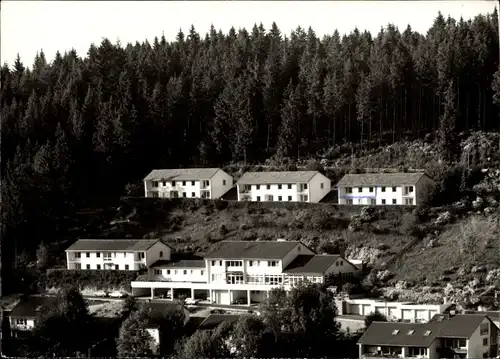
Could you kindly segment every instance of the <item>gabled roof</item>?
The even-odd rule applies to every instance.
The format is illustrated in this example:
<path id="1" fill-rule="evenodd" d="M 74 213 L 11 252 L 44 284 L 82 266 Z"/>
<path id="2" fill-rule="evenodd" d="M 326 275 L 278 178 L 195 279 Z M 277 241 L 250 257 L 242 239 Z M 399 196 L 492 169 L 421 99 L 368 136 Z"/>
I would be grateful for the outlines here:
<path id="1" fill-rule="evenodd" d="M 358 341 L 359 344 L 370 345 L 412 346 L 428 347 L 437 338 L 470 338 L 474 332 L 485 318 L 490 318 L 486 315 L 474 314 L 461 314 L 452 316 L 441 314 L 437 314 L 427 323 L 406 323 L 384 322 L 373 322 Z M 415 331 L 412 335 L 408 335 L 409 330 Z M 393 330 L 399 330 L 398 334 L 393 334 Z M 424 334 L 430 332 L 428 336 Z"/>
<path id="2" fill-rule="evenodd" d="M 212 330 L 216 328 L 221 324 L 224 322 L 234 323 L 238 321 L 240 315 L 235 315 L 223 314 L 217 315 L 211 314 L 202 322 L 198 328 L 200 330 Z"/>
<path id="3" fill-rule="evenodd" d="M 426 174 L 422 172 L 414 173 L 376 173 L 354 174 L 347 174 L 338 182 L 337 186 L 340 187 L 374 186 L 391 186 L 414 185 Z"/>
<path id="4" fill-rule="evenodd" d="M 264 260 L 269 259 L 281 259 L 300 243 L 299 241 L 222 241 L 215 244 L 212 248 L 212 250 L 204 257 L 208 259 L 260 259 Z"/>
<path id="5" fill-rule="evenodd" d="M 10 312 L 9 315 L 11 317 L 21 317 L 32 318 L 36 317 L 37 313 L 37 309 L 44 305 L 49 305 L 55 303 L 56 300 L 55 297 L 43 296 L 30 296 L 26 297 L 23 297 Z"/>
<path id="6" fill-rule="evenodd" d="M 159 239 L 79 239 L 69 247 L 65 251 L 117 251 L 115 252 L 124 251 L 131 252 L 142 251 L 146 251 L 159 241 L 167 246 L 169 246 Z"/>
<path id="7" fill-rule="evenodd" d="M 305 273 L 324 274 L 328 268 L 329 268 L 336 262 L 340 255 L 300 255 L 289 264 L 283 272 L 286 273 Z"/>
<path id="8" fill-rule="evenodd" d="M 304 183 L 308 183 L 315 175 L 319 173 L 318 171 L 284 171 L 282 172 L 248 172 L 244 173 L 242 177 L 238 180 L 237 184 L 244 184 L 248 185 L 257 184 L 287 184 Z"/>
<path id="9" fill-rule="evenodd" d="M 150 264 L 150 268 L 205 268 L 206 266 L 206 262 L 202 259 L 196 260 L 190 259 L 186 259 L 188 260 L 181 260 L 173 261 L 161 260 L 155 261 L 151 266 Z"/>
<path id="10" fill-rule="evenodd" d="M 364 333 L 358 341 L 358 344 L 369 345 L 405 346 L 416 347 L 429 347 L 433 341 L 437 338 L 437 333 L 439 330 L 439 325 L 426 323 L 425 324 L 415 323 L 380 322 L 373 322 L 365 331 Z M 414 330 L 413 335 L 408 335 L 410 330 Z M 423 335 L 428 331 L 430 331 L 429 335 Z"/>
<path id="11" fill-rule="evenodd" d="M 156 169 L 151 171 L 143 180 L 157 180 L 159 181 L 164 180 L 168 181 L 175 180 L 198 180 L 209 179 L 213 177 L 221 168 L 189 168 L 187 169 Z"/>

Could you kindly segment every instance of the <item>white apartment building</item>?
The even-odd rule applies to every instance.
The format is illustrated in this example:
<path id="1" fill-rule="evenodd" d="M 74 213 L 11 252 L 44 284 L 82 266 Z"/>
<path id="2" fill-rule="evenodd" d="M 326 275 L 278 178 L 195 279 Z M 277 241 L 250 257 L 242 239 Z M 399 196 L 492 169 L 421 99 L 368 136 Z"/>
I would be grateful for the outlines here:
<path id="1" fill-rule="evenodd" d="M 137 270 L 149 267 L 153 263 L 161 259 L 171 259 L 171 248 L 160 239 L 79 239 L 66 250 L 67 264 L 67 269 L 82 270 Z"/>
<path id="2" fill-rule="evenodd" d="M 216 199 L 221 197 L 233 187 L 233 177 L 219 168 L 191 168 L 189 169 L 156 169 L 150 172 L 144 179 L 145 193 L 145 197 L 159 198 L 197 198 Z"/>
<path id="3" fill-rule="evenodd" d="M 425 358 L 430 359 L 453 358 L 493 358 L 498 356 L 498 328 L 487 315 L 464 314 L 450 315 L 437 314 L 427 323 L 412 323 L 374 322 L 367 328 L 357 343 L 359 350 L 359 358 L 368 359 L 385 357 L 394 358 Z"/>
<path id="4" fill-rule="evenodd" d="M 360 269 L 339 255 L 317 255 L 301 242 L 279 240 L 275 241 L 225 241 L 217 243 L 211 252 L 205 255 L 202 259 L 153 263 L 150 269 L 148 281 L 135 281 L 131 283 L 133 295 L 143 295 L 150 291 L 153 299 L 156 294 L 168 292 L 174 297 L 174 291 L 180 289 L 188 291 L 193 299 L 197 293 L 210 299 L 213 303 L 224 304 L 231 304 L 236 301 L 248 304 L 264 300 L 272 288 L 281 287 L 288 291 L 296 284 L 303 280 L 307 280 L 318 283 L 323 283 L 328 274 L 337 274 L 343 276 L 346 280 L 353 276 L 360 275 Z"/>
<path id="5" fill-rule="evenodd" d="M 348 174 L 343 177 L 336 186 L 338 191 L 338 203 L 352 205 L 418 205 L 424 201 L 427 197 L 431 188 L 435 186 L 435 182 L 424 173 L 377 173 L 355 174 Z"/>
<path id="6" fill-rule="evenodd" d="M 336 304 L 340 315 L 353 315 L 366 316 L 378 312 L 386 316 L 389 321 L 399 321 L 409 323 L 424 323 L 430 321 L 433 315 L 447 313 L 456 306 L 452 304 L 420 304 L 408 302 L 392 302 L 380 300 L 363 298 L 359 299 L 348 299 L 336 300 Z"/>
<path id="7" fill-rule="evenodd" d="M 331 180 L 317 171 L 286 171 L 282 172 L 248 172 L 244 173 L 237 183 L 238 201 L 253 201 L 302 202 L 317 203 L 327 195 L 331 190 Z"/>

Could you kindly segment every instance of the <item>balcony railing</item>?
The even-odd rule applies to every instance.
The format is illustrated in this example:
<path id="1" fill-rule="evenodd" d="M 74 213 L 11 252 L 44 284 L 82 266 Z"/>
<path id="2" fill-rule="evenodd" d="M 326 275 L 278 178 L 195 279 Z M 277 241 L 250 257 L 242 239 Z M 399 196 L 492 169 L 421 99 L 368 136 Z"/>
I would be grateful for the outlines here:
<path id="1" fill-rule="evenodd" d="M 372 359 L 377 358 L 375 359 L 386 358 L 402 358 L 402 355 L 400 354 L 386 354 L 370 353 L 366 353 L 368 354 L 363 354 L 362 357 L 364 359 Z"/>

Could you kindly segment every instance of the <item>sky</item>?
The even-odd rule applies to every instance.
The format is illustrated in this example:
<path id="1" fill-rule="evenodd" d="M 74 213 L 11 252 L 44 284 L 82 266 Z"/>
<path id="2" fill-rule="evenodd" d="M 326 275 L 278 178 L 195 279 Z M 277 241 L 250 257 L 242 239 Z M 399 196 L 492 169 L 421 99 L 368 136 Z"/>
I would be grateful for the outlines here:
<path id="1" fill-rule="evenodd" d="M 351 32 L 356 26 L 361 32 L 366 29 L 375 34 L 384 26 L 391 23 L 404 30 L 409 23 L 415 31 L 426 33 L 440 10 L 445 17 L 449 15 L 457 19 L 461 17 L 467 20 L 479 14 L 491 13 L 498 4 L 497 0 L 446 1 L 221 1 L 26 1 L 2 0 L 1 5 L 1 42 L 0 63 L 12 64 L 18 53 L 25 65 L 31 66 L 37 50 L 43 49 L 48 61 L 52 60 L 58 50 L 63 53 L 74 48 L 80 56 L 85 56 L 91 43 L 99 44 L 104 36 L 114 42 L 118 39 L 124 44 L 147 39 L 151 42 L 157 36 L 164 34 L 167 40 L 173 40 L 181 27 L 186 34 L 192 25 L 203 37 L 212 25 L 226 33 L 231 27 L 251 29 L 255 23 L 262 23 L 268 30 L 274 20 L 284 35 L 299 26 L 307 29 L 310 25 L 319 37 L 333 33 L 336 28 L 342 34 Z"/>

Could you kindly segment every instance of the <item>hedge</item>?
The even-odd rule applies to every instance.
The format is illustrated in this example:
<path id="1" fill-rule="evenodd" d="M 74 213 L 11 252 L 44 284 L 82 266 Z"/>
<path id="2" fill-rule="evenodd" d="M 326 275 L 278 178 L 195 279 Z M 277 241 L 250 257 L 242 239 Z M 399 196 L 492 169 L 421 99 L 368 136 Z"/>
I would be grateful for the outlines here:
<path id="1" fill-rule="evenodd" d="M 104 289 L 121 287 L 130 290 L 130 283 L 138 277 L 138 271 L 112 270 L 76 270 L 60 269 L 62 270 L 49 269 L 46 273 L 41 276 L 38 283 L 40 289 L 57 288 L 61 288 L 65 286 L 77 286 L 80 290 L 86 287 L 100 289 Z"/>

